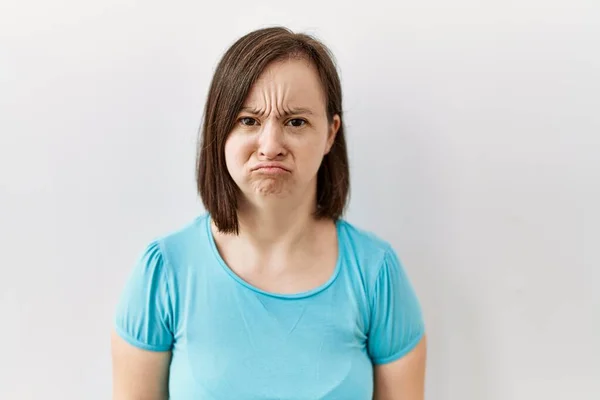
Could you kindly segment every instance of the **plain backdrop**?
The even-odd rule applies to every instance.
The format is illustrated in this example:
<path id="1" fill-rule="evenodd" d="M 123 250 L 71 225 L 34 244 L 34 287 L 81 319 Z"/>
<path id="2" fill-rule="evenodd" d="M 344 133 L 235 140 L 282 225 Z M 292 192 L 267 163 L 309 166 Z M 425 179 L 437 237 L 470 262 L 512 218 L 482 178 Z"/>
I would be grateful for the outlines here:
<path id="1" fill-rule="evenodd" d="M 374 231 L 394 244 L 420 296 L 429 332 L 427 400 L 591 400 L 600 399 L 600 2 L 576 0 L 478 1 L 474 0 L 378 1 L 248 1 L 29 1 L 3 0 L 0 4 L 0 364 L 0 399 L 108 399 L 112 393 L 109 338 L 115 303 L 133 263 L 150 239 L 182 226 L 203 211 L 195 191 L 194 172 L 195 147 L 208 85 L 219 57 L 234 40 L 252 29 L 280 24 L 316 35 L 332 48 L 341 72 L 352 175 L 352 195 L 346 219 Z"/>

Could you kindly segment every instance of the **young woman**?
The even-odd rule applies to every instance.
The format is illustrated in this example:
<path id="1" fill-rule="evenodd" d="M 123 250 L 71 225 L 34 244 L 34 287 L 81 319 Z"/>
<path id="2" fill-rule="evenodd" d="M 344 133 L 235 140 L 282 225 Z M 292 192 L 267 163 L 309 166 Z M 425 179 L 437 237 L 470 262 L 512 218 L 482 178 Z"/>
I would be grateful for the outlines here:
<path id="1" fill-rule="evenodd" d="M 197 168 L 198 190 L 207 211 L 182 228 L 164 235 L 149 244 L 132 273 L 118 306 L 113 343 L 113 380 L 115 400 L 152 399 L 379 399 L 423 400 L 426 351 L 424 324 L 418 299 L 393 248 L 385 240 L 342 219 L 349 191 L 349 172 L 342 116 L 342 92 L 337 71 L 327 48 L 316 39 L 281 28 L 256 30 L 239 39 L 225 54 L 215 72 L 206 103 Z"/>

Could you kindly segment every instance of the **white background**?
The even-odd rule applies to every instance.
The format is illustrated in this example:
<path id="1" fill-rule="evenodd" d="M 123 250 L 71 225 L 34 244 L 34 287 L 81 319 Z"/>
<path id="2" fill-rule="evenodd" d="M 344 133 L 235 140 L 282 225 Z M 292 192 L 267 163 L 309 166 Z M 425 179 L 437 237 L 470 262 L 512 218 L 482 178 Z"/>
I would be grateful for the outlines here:
<path id="1" fill-rule="evenodd" d="M 429 331 L 428 399 L 479 400 L 600 399 L 600 3 L 594 0 L 448 1 L 372 1 L 353 6 L 347 1 L 170 1 L 3 1 L 0 9 L 0 399 L 108 399 L 111 392 L 109 338 L 115 302 L 133 262 L 149 240 L 186 223 L 203 211 L 195 192 L 194 167 L 196 137 L 211 73 L 221 55 L 236 38 L 252 29 L 279 23 L 318 36 L 333 49 L 341 71 L 352 172 L 352 198 L 346 219 L 391 240 L 403 260 L 421 298 Z"/>

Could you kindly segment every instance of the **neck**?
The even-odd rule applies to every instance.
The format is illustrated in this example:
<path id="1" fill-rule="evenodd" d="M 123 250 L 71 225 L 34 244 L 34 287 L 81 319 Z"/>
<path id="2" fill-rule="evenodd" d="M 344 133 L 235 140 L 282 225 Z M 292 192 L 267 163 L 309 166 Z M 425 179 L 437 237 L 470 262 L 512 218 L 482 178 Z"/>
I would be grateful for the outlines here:
<path id="1" fill-rule="evenodd" d="M 238 210 L 239 232 L 241 237 L 253 243 L 259 248 L 270 248 L 275 244 L 292 245 L 311 235 L 317 222 L 314 216 L 315 202 L 311 197 L 302 201 L 294 203 L 277 200 L 264 204 L 258 205 L 243 201 Z"/>

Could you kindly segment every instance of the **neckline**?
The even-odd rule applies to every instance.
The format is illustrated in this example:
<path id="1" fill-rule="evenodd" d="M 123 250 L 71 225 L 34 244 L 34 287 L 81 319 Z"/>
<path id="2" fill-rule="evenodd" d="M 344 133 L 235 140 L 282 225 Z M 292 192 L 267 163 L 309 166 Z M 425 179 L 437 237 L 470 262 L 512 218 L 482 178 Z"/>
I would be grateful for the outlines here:
<path id="1" fill-rule="evenodd" d="M 216 242 L 211 229 L 211 216 L 207 213 L 204 223 L 207 237 L 214 257 L 225 272 L 235 281 L 248 289 L 260 294 L 271 297 L 283 299 L 300 299 L 313 296 L 323 291 L 333 284 L 340 272 L 342 263 L 342 252 L 343 246 L 341 236 L 341 230 L 342 220 L 338 219 L 335 223 L 336 229 L 338 253 L 335 267 L 333 272 L 326 282 L 314 288 L 305 291 L 293 293 L 280 293 L 267 291 L 251 284 L 243 279 L 232 270 L 226 263 L 217 249 Z"/>

